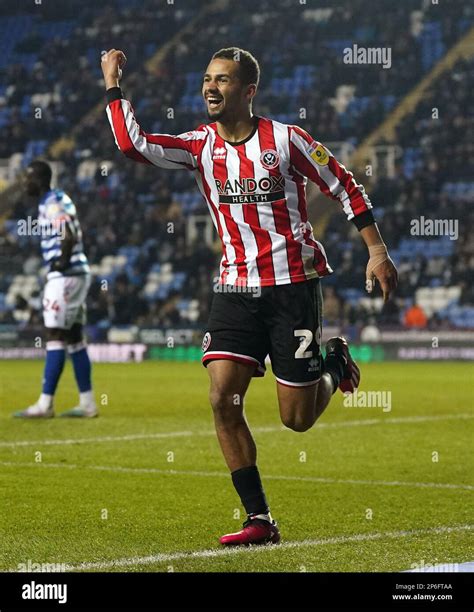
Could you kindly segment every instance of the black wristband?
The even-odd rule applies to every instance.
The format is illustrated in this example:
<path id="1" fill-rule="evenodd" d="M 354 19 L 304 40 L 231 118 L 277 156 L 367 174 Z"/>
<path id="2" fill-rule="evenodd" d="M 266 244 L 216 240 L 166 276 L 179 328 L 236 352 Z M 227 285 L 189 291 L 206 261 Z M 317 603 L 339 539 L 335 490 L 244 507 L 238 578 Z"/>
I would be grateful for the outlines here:
<path id="1" fill-rule="evenodd" d="M 120 87 L 114 87 L 107 89 L 106 92 L 108 103 L 110 103 L 118 99 L 122 99 L 123 95 L 122 91 Z"/>
<path id="2" fill-rule="evenodd" d="M 375 223 L 375 220 L 373 215 L 372 210 L 368 210 L 352 218 L 351 220 L 360 232 L 364 228 Z"/>

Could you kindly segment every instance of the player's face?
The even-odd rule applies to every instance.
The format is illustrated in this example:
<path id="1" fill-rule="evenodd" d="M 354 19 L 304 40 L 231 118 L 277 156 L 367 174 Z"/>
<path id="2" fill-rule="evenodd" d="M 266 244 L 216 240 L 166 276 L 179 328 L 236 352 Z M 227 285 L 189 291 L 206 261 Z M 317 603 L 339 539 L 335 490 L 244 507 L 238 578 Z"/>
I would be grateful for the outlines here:
<path id="1" fill-rule="evenodd" d="M 203 78 L 203 83 L 202 92 L 206 105 L 209 118 L 213 121 L 232 117 L 238 115 L 244 110 L 248 110 L 250 99 L 248 95 L 249 86 L 243 85 L 239 78 L 239 67 L 238 63 L 232 60 L 224 59 L 215 59 L 210 62 Z"/>
<path id="2" fill-rule="evenodd" d="M 40 186 L 40 182 L 35 173 L 33 168 L 27 167 L 24 175 L 22 180 L 24 189 L 28 196 L 36 196 L 40 195 L 41 188 Z"/>

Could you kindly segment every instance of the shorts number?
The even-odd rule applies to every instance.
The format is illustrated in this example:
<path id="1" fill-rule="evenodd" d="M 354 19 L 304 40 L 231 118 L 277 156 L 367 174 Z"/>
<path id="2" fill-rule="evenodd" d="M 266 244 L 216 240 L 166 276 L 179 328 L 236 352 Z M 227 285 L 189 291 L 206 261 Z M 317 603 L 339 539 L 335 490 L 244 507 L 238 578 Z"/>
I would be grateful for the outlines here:
<path id="1" fill-rule="evenodd" d="M 311 358 L 313 355 L 313 351 L 306 351 L 307 348 L 311 343 L 313 339 L 313 334 L 311 330 L 301 329 L 294 330 L 294 336 L 299 337 L 300 341 L 300 345 L 295 353 L 295 359 L 304 358 Z"/>
<path id="2" fill-rule="evenodd" d="M 60 309 L 60 306 L 57 301 L 57 300 L 52 301 L 46 298 L 43 301 L 43 307 L 45 311 L 50 310 L 56 311 L 57 313 Z"/>

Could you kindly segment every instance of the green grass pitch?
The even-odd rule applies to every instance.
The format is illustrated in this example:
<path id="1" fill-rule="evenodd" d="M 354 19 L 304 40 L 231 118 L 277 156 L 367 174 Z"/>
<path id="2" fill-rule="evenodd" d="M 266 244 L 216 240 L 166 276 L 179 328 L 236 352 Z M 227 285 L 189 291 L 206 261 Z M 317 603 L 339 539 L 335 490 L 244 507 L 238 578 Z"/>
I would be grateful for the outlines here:
<path id="1" fill-rule="evenodd" d="M 302 435 L 282 428 L 279 420 L 273 374 L 252 382 L 246 401 L 246 413 L 258 445 L 258 462 L 274 516 L 280 524 L 283 545 L 229 551 L 220 548 L 217 536 L 239 528 L 244 518 L 216 441 L 207 394 L 207 372 L 197 363 L 95 364 L 94 371 L 96 397 L 102 404 L 99 419 L 27 421 L 12 419 L 10 414 L 37 399 L 42 371 L 42 362 L 12 362 L 1 363 L 0 410 L 0 571 L 15 570 L 23 563 L 66 563 L 69 569 L 88 571 L 374 571 L 400 571 L 415 564 L 472 562 L 472 425 L 472 370 L 470 365 L 451 363 L 378 363 L 363 366 L 361 390 L 391 390 L 391 409 L 345 407 L 339 391 L 316 426 Z M 75 386 L 69 363 L 59 387 L 55 408 L 57 413 L 76 404 Z"/>

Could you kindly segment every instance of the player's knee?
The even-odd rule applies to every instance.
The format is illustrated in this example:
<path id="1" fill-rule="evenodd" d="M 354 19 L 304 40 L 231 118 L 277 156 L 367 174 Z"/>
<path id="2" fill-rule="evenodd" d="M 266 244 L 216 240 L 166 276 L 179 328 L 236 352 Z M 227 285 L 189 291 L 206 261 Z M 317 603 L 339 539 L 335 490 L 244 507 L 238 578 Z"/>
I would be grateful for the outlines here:
<path id="1" fill-rule="evenodd" d="M 241 402 L 239 395 L 230 392 L 218 387 L 212 387 L 210 393 L 210 401 L 215 417 L 220 420 L 225 421 L 234 421 L 242 412 L 238 407 L 242 407 L 243 397 Z"/>
<path id="2" fill-rule="evenodd" d="M 298 411 L 294 411 L 296 412 L 291 412 L 281 415 L 281 420 L 284 426 L 296 432 L 305 432 L 311 428 L 314 422 L 314 419 L 310 418 L 305 414 Z"/>
<path id="3" fill-rule="evenodd" d="M 231 403 L 231 394 L 217 387 L 211 389 L 209 397 L 212 408 L 215 413 L 222 415 L 230 411 Z"/>

